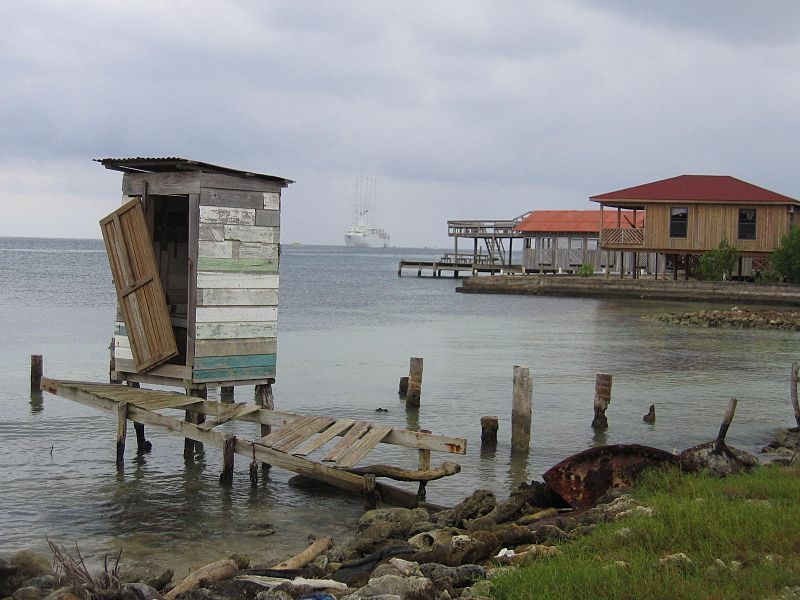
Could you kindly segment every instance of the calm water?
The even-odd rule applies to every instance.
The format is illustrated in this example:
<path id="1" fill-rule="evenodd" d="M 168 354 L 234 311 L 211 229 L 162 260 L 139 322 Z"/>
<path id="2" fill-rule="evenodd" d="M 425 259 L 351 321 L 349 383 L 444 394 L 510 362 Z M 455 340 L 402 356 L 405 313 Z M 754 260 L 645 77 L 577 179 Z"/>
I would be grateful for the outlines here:
<path id="1" fill-rule="evenodd" d="M 730 395 L 740 399 L 728 442 L 754 452 L 777 426 L 793 424 L 788 395 L 789 365 L 798 352 L 798 333 L 679 328 L 639 318 L 652 312 L 698 308 L 690 304 L 455 294 L 455 280 L 395 276 L 399 258 L 434 253 L 421 250 L 367 250 L 311 246 L 285 249 L 282 267 L 276 407 L 286 410 L 379 421 L 398 426 L 468 437 L 469 449 L 460 475 L 429 484 L 428 497 L 433 502 L 454 503 L 480 485 L 504 496 L 515 482 L 535 477 L 567 455 L 599 443 L 643 443 L 668 449 L 681 448 L 713 438 Z M 249 488 L 246 459 L 238 458 L 233 489 L 219 487 L 220 452 L 210 447 L 196 462 L 184 463 L 181 440 L 149 429 L 154 451 L 137 459 L 130 439 L 124 472 L 118 474 L 114 462 L 115 421 L 104 414 L 47 394 L 42 398 L 29 395 L 29 355 L 44 353 L 46 376 L 105 381 L 116 300 L 101 241 L 0 238 L 0 540 L 0 556 L 25 547 L 45 549 L 45 536 L 67 544 L 75 542 L 95 560 L 122 545 L 130 564 L 171 566 L 179 572 L 232 551 L 245 551 L 258 563 L 300 550 L 309 534 L 345 537 L 358 517 L 363 506 L 350 497 L 298 490 L 286 484 L 291 474 L 277 469 L 256 489 Z M 535 386 L 531 453 L 526 461 L 510 461 L 509 426 L 512 365 L 530 366 Z M 420 412 L 407 412 L 395 392 L 412 354 L 426 359 Z M 595 372 L 614 373 L 609 431 L 599 435 L 590 430 Z M 487 413 L 500 416 L 500 445 L 492 455 L 481 454 L 479 418 Z M 371 458 L 411 467 L 417 464 L 414 450 L 391 449 L 372 452 Z M 220 429 L 253 437 L 254 425 L 229 424 Z M 651 403 L 657 404 L 657 424 L 645 425 L 641 418 Z M 237 388 L 236 401 L 252 401 L 252 388 Z M 268 525 L 278 532 L 269 538 L 258 535 Z M 433 454 L 434 464 L 450 457 Z"/>

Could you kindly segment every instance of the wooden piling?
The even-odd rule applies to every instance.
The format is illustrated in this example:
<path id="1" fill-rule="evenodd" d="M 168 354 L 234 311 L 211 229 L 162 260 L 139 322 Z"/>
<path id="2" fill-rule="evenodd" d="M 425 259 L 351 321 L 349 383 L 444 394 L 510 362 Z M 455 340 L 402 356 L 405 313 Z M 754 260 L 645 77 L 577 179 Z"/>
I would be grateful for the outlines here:
<path id="1" fill-rule="evenodd" d="M 124 456 L 126 440 L 127 430 L 128 406 L 127 402 L 122 401 L 117 404 L 117 426 L 116 449 L 116 462 L 117 468 L 122 468 L 124 464 Z"/>
<path id="2" fill-rule="evenodd" d="M 594 403 L 594 417 L 592 424 L 592 428 L 608 428 L 608 423 L 605 412 L 611 400 L 612 374 L 597 373 L 596 377 Z"/>
<path id="3" fill-rule="evenodd" d="M 720 427 L 718 435 L 715 442 L 715 450 L 720 453 L 725 447 L 725 439 L 730 425 L 734 416 L 738 400 L 735 398 L 731 398 L 727 409 Z"/>
<path id="4" fill-rule="evenodd" d="M 800 362 L 793 362 L 791 373 L 791 399 L 794 411 L 797 427 L 800 427 L 800 404 L 798 401 L 798 374 L 800 371 Z"/>
<path id="5" fill-rule="evenodd" d="M 402 397 L 406 397 L 408 392 L 409 377 L 405 376 L 400 378 L 398 391 L 398 395 Z"/>
<path id="6" fill-rule="evenodd" d="M 411 357 L 410 362 L 408 388 L 406 399 L 407 405 L 418 407 L 420 404 L 423 369 L 423 358 L 417 357 Z"/>
<path id="7" fill-rule="evenodd" d="M 116 362 L 114 353 L 115 345 L 114 339 L 112 337 L 109 347 L 109 351 L 110 355 L 109 360 L 109 383 L 113 384 L 117 384 L 122 383 L 121 380 L 115 378 L 114 374 L 116 370 Z"/>
<path id="8" fill-rule="evenodd" d="M 255 386 L 255 403 L 264 409 L 269 410 L 274 410 L 274 399 L 271 384 L 267 383 L 268 384 L 260 384 Z M 270 434 L 272 430 L 271 425 L 261 424 L 260 427 L 260 434 L 262 438 Z M 271 467 L 269 463 L 262 462 L 262 470 L 266 473 Z"/>
<path id="9" fill-rule="evenodd" d="M 655 423 L 656 420 L 655 405 L 651 403 L 648 413 L 643 417 L 643 421 L 650 424 Z"/>
<path id="10" fill-rule="evenodd" d="M 418 469 L 421 471 L 426 471 L 430 469 L 431 465 L 431 451 L 426 449 L 419 449 L 419 454 Z M 420 481 L 417 494 L 417 498 L 418 502 L 424 502 L 426 499 L 426 481 Z M 419 432 L 422 433 L 430 434 L 431 430 L 420 429 Z"/>
<path id="11" fill-rule="evenodd" d="M 235 390 L 234 386 L 222 386 L 220 389 L 220 401 L 224 403 L 228 403 L 229 404 L 234 402 L 234 398 Z"/>
<path id="12" fill-rule="evenodd" d="M 152 443 L 146 439 L 144 424 L 140 423 L 134 422 L 134 426 L 137 442 L 137 454 L 149 453 L 152 449 Z M 140 382 L 127 381 L 127 385 L 132 388 L 140 388 Z"/>
<path id="13" fill-rule="evenodd" d="M 31 355 L 30 359 L 31 365 L 31 389 L 36 390 L 40 389 L 41 381 L 43 374 L 43 355 Z"/>
<path id="14" fill-rule="evenodd" d="M 202 442 L 196 442 L 188 438 L 185 438 L 184 451 L 184 458 L 191 458 L 193 455 L 196 447 L 202 446 Z M 201 424 L 204 420 L 204 416 L 196 411 L 186 410 L 185 413 L 185 421 L 194 424 Z M 188 391 L 190 396 L 205 400 L 207 397 L 207 388 L 203 387 L 201 388 L 192 388 Z"/>
<path id="15" fill-rule="evenodd" d="M 232 435 L 226 435 L 223 448 L 223 469 L 220 475 L 220 483 L 223 485 L 232 485 L 233 478 L 235 454 L 236 436 Z"/>
<path id="16" fill-rule="evenodd" d="M 480 418 L 481 428 L 481 438 L 482 446 L 493 446 L 497 444 L 497 436 L 499 427 L 498 418 L 497 416 L 484 416 Z"/>
<path id="17" fill-rule="evenodd" d="M 529 447 L 532 415 L 532 383 L 529 369 L 521 366 L 514 366 L 513 371 L 512 427 L 512 434 L 511 441 L 512 451 L 527 451 Z"/>

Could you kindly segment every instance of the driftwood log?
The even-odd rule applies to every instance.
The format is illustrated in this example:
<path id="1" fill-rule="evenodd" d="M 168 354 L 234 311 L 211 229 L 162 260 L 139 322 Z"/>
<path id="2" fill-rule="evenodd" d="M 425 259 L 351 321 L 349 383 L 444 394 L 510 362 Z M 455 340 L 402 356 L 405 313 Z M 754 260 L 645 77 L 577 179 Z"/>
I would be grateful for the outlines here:
<path id="1" fill-rule="evenodd" d="M 327 536 L 318 540 L 313 543 L 300 553 L 274 566 L 273 570 L 289 570 L 302 568 L 333 546 L 333 541 L 331 537 Z"/>
<path id="2" fill-rule="evenodd" d="M 361 467 L 343 469 L 352 473 L 365 475 L 370 474 L 379 477 L 386 477 L 397 481 L 420 482 L 425 482 L 435 480 L 459 473 L 461 469 L 460 465 L 451 461 L 445 461 L 440 466 L 425 470 L 414 470 L 402 468 L 384 464 L 369 465 Z"/>
<path id="3" fill-rule="evenodd" d="M 177 584 L 174 588 L 164 595 L 165 600 L 173 600 L 180 594 L 195 588 L 199 587 L 202 581 L 219 581 L 232 578 L 238 570 L 247 566 L 247 564 L 233 558 L 229 558 L 210 563 L 191 573 Z"/>

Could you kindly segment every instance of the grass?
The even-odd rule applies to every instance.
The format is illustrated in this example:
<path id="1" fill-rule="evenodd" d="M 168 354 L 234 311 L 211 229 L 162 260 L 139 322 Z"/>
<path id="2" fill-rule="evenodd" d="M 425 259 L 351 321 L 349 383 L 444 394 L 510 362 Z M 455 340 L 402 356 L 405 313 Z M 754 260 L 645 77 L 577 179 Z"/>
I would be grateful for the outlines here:
<path id="1" fill-rule="evenodd" d="M 634 497 L 656 510 L 653 516 L 638 516 L 600 525 L 589 535 L 560 545 L 562 554 L 507 573 L 494 580 L 494 594 L 498 600 L 531 598 L 544 599 L 732 599 L 768 598 L 778 594 L 784 586 L 800 585 L 800 469 L 762 468 L 751 474 L 718 479 L 700 475 L 684 475 L 675 470 L 654 470 L 645 475 L 634 491 Z M 677 552 L 685 552 L 696 564 L 695 569 L 666 568 L 658 565 L 658 559 Z M 712 569 L 716 558 L 728 565 L 734 560 L 742 564 L 738 569 Z M 626 561 L 627 567 L 615 565 L 615 561 Z"/>

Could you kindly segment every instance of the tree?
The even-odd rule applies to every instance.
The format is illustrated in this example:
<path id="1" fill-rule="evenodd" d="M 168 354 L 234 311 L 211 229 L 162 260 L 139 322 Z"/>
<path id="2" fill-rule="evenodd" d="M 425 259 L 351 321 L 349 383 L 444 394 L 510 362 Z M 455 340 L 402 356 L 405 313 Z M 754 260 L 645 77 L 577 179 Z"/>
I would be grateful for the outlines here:
<path id="1" fill-rule="evenodd" d="M 781 240 L 781 244 L 773 253 L 771 259 L 771 266 L 777 273 L 791 283 L 800 283 L 800 227 L 793 225 L 788 234 L 784 235 Z"/>
<path id="2" fill-rule="evenodd" d="M 700 258 L 699 264 L 694 273 L 697 278 L 703 280 L 718 280 L 730 279 L 734 272 L 740 255 L 737 249 L 729 244 L 726 240 L 722 240 L 717 249 L 706 252 Z"/>

